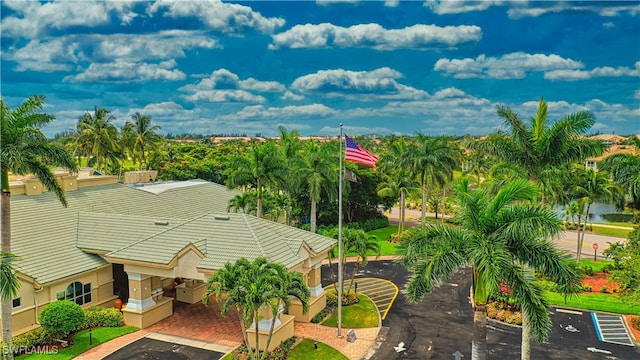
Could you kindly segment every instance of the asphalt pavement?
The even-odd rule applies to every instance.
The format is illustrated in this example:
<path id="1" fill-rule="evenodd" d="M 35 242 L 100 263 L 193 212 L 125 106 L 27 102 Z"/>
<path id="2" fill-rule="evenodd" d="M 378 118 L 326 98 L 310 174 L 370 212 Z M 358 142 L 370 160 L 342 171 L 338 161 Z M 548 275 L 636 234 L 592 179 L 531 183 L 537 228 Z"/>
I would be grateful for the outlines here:
<path id="1" fill-rule="evenodd" d="M 403 293 L 410 275 L 405 269 L 391 261 L 370 261 L 358 276 L 367 277 L 378 277 L 392 281 L 399 287 L 400 293 L 382 324 L 384 338 L 371 360 L 414 359 L 454 359 L 453 354 L 459 351 L 463 356 L 462 360 L 471 358 L 471 349 L 473 322 L 473 312 L 469 299 L 471 276 L 470 269 L 462 269 L 418 303 L 410 303 Z M 532 359 L 583 360 L 617 359 L 626 360 L 640 360 L 640 348 L 604 343 L 599 341 L 589 312 L 573 313 L 562 312 L 552 307 L 550 314 L 553 324 L 548 343 L 542 344 L 532 343 Z M 488 341 L 491 359 L 520 359 L 521 328 L 489 321 Z M 332 283 L 328 266 L 324 265 L 322 269 L 323 286 Z M 590 352 L 587 348 L 595 348 L 598 352 Z"/>

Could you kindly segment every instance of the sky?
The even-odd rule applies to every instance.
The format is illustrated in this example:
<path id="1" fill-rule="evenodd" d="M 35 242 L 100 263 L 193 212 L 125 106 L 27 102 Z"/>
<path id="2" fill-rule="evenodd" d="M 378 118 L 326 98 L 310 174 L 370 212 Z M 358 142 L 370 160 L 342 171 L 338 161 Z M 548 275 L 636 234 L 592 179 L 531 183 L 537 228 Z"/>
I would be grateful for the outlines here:
<path id="1" fill-rule="evenodd" d="M 591 133 L 640 134 L 640 1 L 541 1 L 537 2 L 511 1 L 270 1 L 222 2 L 214 0 L 152 1 L 61 1 L 47 2 L 2 0 L 1 5 L 1 93 L 3 101 L 13 109 L 34 93 L 46 96 L 45 111 L 57 118 L 43 129 L 48 136 L 75 128 L 79 117 L 98 106 L 110 110 L 119 128 L 136 113 L 151 117 L 164 133 L 235 134 L 276 136 L 280 125 L 304 135 L 338 135 L 340 124 L 349 135 L 379 134 L 484 135 L 503 128 L 503 120 L 496 115 L 496 106 L 508 106 L 525 121 L 533 117 L 542 97 L 548 104 L 550 123 L 578 111 L 592 111 L 597 118 Z"/>

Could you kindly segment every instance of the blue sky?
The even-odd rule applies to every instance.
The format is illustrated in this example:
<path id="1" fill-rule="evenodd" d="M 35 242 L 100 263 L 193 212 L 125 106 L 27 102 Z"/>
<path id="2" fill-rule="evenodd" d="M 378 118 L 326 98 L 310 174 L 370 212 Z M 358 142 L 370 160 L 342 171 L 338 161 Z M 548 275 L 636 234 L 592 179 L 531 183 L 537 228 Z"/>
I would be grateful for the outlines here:
<path id="1" fill-rule="evenodd" d="M 47 135 L 74 128 L 79 117 L 98 106 L 111 110 L 119 127 L 136 112 L 147 115 L 167 133 L 276 135 L 278 124 L 304 135 L 338 135 L 340 122 L 348 134 L 414 134 L 417 130 L 426 134 L 475 135 L 491 133 L 502 125 L 495 113 L 496 105 L 506 105 L 527 119 L 533 116 L 541 96 L 548 102 L 550 121 L 577 111 L 591 110 L 597 117 L 594 133 L 640 134 L 640 2 L 546 1 L 535 2 L 483 1 L 262 1 L 240 2 L 198 1 L 80 1 L 33 2 L 1 1 L 1 90 L 4 101 L 12 108 L 36 92 L 47 97 L 45 110 L 57 119 L 45 128 Z"/>

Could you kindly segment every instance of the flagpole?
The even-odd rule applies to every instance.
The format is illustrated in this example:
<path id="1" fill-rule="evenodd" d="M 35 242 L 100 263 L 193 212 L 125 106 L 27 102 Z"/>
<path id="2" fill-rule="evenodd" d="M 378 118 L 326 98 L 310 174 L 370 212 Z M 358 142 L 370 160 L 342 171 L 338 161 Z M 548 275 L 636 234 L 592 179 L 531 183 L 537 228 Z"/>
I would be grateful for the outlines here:
<path id="1" fill-rule="evenodd" d="M 342 212 L 343 184 L 343 124 L 340 124 L 340 137 L 339 142 L 340 142 L 339 171 L 339 198 L 338 233 L 338 282 L 337 297 L 338 327 L 337 338 L 342 338 L 342 296 L 343 274 L 343 263 L 342 228 L 343 216 Z"/>

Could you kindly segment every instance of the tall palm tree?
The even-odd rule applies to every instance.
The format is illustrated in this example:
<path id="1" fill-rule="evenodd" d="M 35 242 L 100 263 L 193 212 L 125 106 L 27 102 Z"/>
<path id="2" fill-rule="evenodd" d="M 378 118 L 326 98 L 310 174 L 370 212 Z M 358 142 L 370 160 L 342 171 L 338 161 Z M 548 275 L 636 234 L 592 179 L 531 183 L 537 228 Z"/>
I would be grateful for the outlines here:
<path id="1" fill-rule="evenodd" d="M 442 185 L 453 178 L 453 170 L 457 165 L 460 154 L 459 149 L 452 144 L 447 136 L 430 137 L 421 133 L 417 133 L 417 146 L 408 148 L 400 163 L 400 166 L 407 166 L 415 177 L 421 182 L 422 192 L 422 202 L 421 225 L 425 224 L 427 197 L 429 188 L 429 184 L 434 183 Z"/>
<path id="2" fill-rule="evenodd" d="M 295 272 L 290 272 L 282 265 L 270 262 L 266 258 L 260 257 L 251 262 L 244 258 L 239 259 L 234 263 L 228 263 L 207 281 L 205 294 L 203 296 L 204 305 L 209 305 L 211 295 L 215 295 L 217 300 L 222 302 L 221 313 L 225 316 L 230 308 L 235 307 L 240 314 L 241 325 L 244 341 L 251 359 L 265 359 L 269 352 L 259 350 L 259 312 L 263 309 L 269 309 L 272 316 L 270 323 L 269 332 L 265 349 L 269 347 L 281 304 L 288 308 L 291 302 L 291 297 L 298 299 L 302 303 L 303 313 L 307 313 L 310 292 L 304 281 L 302 274 Z M 255 350 L 251 347 L 247 331 L 251 326 L 255 326 Z"/>
<path id="3" fill-rule="evenodd" d="M 99 171 L 107 168 L 106 163 L 118 150 L 118 129 L 112 122 L 115 118 L 109 110 L 95 106 L 93 115 L 87 111 L 79 120 L 77 126 L 80 142 L 84 144 L 89 150 L 91 157 L 88 161 L 88 165 L 94 164 Z"/>
<path id="4" fill-rule="evenodd" d="M 231 189 L 238 187 L 248 186 L 256 190 L 257 196 L 257 206 L 256 217 L 262 217 L 263 213 L 263 194 L 265 189 L 270 187 L 274 188 L 281 183 L 283 178 L 287 175 L 287 168 L 279 149 L 274 142 L 269 141 L 263 144 L 254 143 L 247 154 L 243 156 L 239 155 L 232 160 L 230 166 L 226 172 L 227 176 L 226 186 Z"/>
<path id="5" fill-rule="evenodd" d="M 336 196 L 335 191 L 336 187 L 334 185 L 338 182 L 336 170 L 334 166 L 335 162 L 331 154 L 326 147 L 322 147 L 314 140 L 307 141 L 303 150 L 294 163 L 293 170 L 294 185 L 300 188 L 304 188 L 308 194 L 311 202 L 310 217 L 310 232 L 316 233 L 317 215 L 317 205 L 320 200 L 323 193 L 328 195 L 331 199 Z"/>
<path id="6" fill-rule="evenodd" d="M 486 316 L 486 308 L 490 295 L 496 292 L 500 283 L 511 284 L 513 295 L 521 306 L 523 317 L 528 317 L 534 334 L 540 343 L 547 338 L 551 324 L 542 290 L 526 268 L 528 266 L 540 271 L 562 284 L 576 284 L 579 280 L 577 274 L 567 261 L 567 256 L 557 249 L 548 239 L 561 231 L 560 222 L 554 212 L 544 206 L 526 202 L 536 197 L 538 190 L 536 186 L 525 180 L 517 180 L 507 184 L 495 196 L 483 189 L 471 193 L 466 179 L 455 185 L 459 209 L 457 216 L 460 226 L 456 227 L 444 224 L 436 224 L 419 229 L 411 239 L 402 246 L 403 262 L 413 272 L 407 287 L 407 297 L 414 302 L 420 301 L 439 281 L 447 279 L 462 267 L 471 266 L 473 275 L 471 294 L 474 316 L 472 351 L 472 359 L 488 359 Z"/>
<path id="7" fill-rule="evenodd" d="M 507 134 L 500 132 L 491 135 L 483 141 L 469 145 L 473 148 L 495 156 L 500 160 L 523 168 L 531 181 L 539 185 L 542 190 L 542 201 L 546 201 L 545 185 L 548 189 L 548 181 L 554 177 L 548 173 L 557 167 L 581 161 L 587 157 L 600 156 L 606 147 L 603 142 L 584 138 L 584 134 L 591 129 L 595 122 L 595 117 L 592 112 L 584 111 L 570 114 L 549 125 L 547 117 L 547 104 L 542 98 L 539 102 L 535 116 L 531 118 L 528 124 L 521 120 L 516 113 L 507 107 L 497 106 L 497 115 L 503 119 L 509 133 Z"/>
<path id="8" fill-rule="evenodd" d="M 342 272 L 346 273 L 347 257 L 355 255 L 356 259 L 348 290 L 350 292 L 354 282 L 355 277 L 360 268 L 365 267 L 368 263 L 368 254 L 372 252 L 376 257 L 380 256 L 380 247 L 374 235 L 368 235 L 363 229 L 356 229 L 344 228 L 342 239 L 343 243 L 342 264 Z M 329 253 L 330 268 L 333 270 L 331 263 L 337 256 L 336 254 L 338 250 L 336 245 Z M 335 228 L 327 232 L 326 236 L 338 239 L 338 229 Z M 334 285 L 337 293 L 337 287 L 335 281 Z M 332 272 L 332 277 L 336 276 Z M 342 291 L 343 295 L 346 292 Z"/>
<path id="9" fill-rule="evenodd" d="M 383 181 L 378 184 L 378 193 L 380 196 L 399 197 L 399 211 L 398 234 L 398 240 L 401 234 L 404 230 L 405 222 L 405 217 L 406 199 L 408 194 L 418 190 L 420 185 L 415 178 L 410 176 L 406 170 L 401 168 L 389 174 L 383 175 Z"/>
<path id="10" fill-rule="evenodd" d="M 613 203 L 623 194 L 622 188 L 612 182 L 609 173 L 605 171 L 599 171 L 597 172 L 592 169 L 586 169 L 580 165 L 575 168 L 577 180 L 572 192 L 574 197 L 581 200 L 585 210 L 584 214 L 585 224 L 583 225 L 578 224 L 577 258 L 577 262 L 580 261 L 584 239 L 584 235 L 586 231 L 586 223 L 589 217 L 589 212 L 592 204 L 597 201 Z"/>
<path id="11" fill-rule="evenodd" d="M 603 160 L 599 167 L 602 170 L 606 170 L 613 176 L 613 180 L 624 189 L 631 205 L 635 210 L 640 210 L 640 139 L 637 140 L 638 155 L 628 154 L 619 154 L 610 156 Z"/>
<path id="12" fill-rule="evenodd" d="M 148 168 L 148 163 L 146 157 L 148 151 L 152 149 L 156 149 L 162 137 L 157 133 L 161 128 L 160 126 L 151 124 L 151 117 L 142 115 L 137 111 L 132 117 L 132 122 L 127 121 L 123 130 L 123 137 L 130 137 L 132 141 L 131 147 L 139 165 L 139 170 L 143 170 L 145 166 Z"/>
<path id="13" fill-rule="evenodd" d="M 251 214 L 255 213 L 256 207 L 256 200 L 255 193 L 251 192 L 244 192 L 244 193 L 236 195 L 229 200 L 227 207 L 227 212 L 232 210 L 237 213 L 237 212 L 241 211 L 242 213 Z"/>
<path id="14" fill-rule="evenodd" d="M 45 96 L 33 95 L 20 105 L 11 111 L 0 97 L 1 116 L 0 125 L 0 147 L 1 219 L 1 251 L 6 254 L 11 253 L 11 232 L 9 172 L 24 175 L 31 173 L 37 176 L 44 186 L 55 194 L 63 205 L 68 205 L 63 189 L 56 179 L 49 166 L 62 166 L 74 172 L 77 168 L 71 155 L 60 145 L 49 141 L 39 128 L 43 125 L 50 123 L 54 119 L 52 115 L 40 112 L 44 105 Z M 1 307 L 2 329 L 2 338 L 5 345 L 10 347 L 12 343 L 11 330 L 11 321 L 12 303 L 3 299 Z M 3 260 L 12 258 L 4 256 Z"/>

